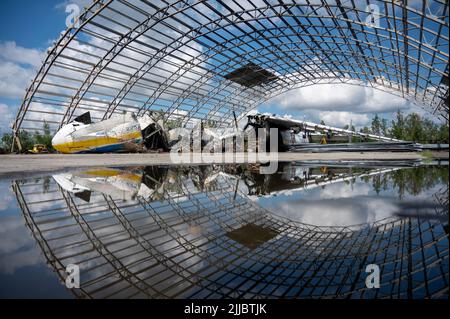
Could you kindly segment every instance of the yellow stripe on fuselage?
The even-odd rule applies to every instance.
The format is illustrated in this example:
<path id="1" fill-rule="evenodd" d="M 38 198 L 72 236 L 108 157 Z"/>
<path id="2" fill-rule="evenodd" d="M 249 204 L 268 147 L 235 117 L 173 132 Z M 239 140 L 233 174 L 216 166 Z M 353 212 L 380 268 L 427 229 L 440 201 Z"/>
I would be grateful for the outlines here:
<path id="1" fill-rule="evenodd" d="M 61 153 L 75 153 L 84 151 L 88 151 L 91 149 L 95 148 L 119 143 L 143 137 L 142 136 L 140 131 L 130 133 L 126 134 L 119 137 L 101 137 L 71 142 L 60 144 L 56 144 L 52 146 Z"/>

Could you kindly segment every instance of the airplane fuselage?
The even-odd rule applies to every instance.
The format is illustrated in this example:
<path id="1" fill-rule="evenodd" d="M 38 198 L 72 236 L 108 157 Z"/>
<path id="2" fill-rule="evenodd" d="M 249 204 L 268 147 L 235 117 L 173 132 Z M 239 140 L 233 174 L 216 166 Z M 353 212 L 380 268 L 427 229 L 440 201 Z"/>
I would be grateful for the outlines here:
<path id="1" fill-rule="evenodd" d="M 76 118 L 74 121 L 63 126 L 55 135 L 52 140 L 52 144 L 55 149 L 62 153 L 98 153 L 126 151 L 130 144 L 140 144 L 143 140 L 142 130 L 154 121 L 149 118 L 143 118 L 137 119 L 132 113 L 125 113 L 125 114 L 95 123 L 86 123 L 78 122 Z"/>

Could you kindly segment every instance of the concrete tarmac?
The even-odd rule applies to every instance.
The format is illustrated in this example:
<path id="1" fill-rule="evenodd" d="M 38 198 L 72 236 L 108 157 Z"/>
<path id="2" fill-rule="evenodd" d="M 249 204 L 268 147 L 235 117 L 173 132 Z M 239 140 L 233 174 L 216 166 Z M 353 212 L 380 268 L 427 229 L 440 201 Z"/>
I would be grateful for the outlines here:
<path id="1" fill-rule="evenodd" d="M 106 166 L 138 166 L 161 165 L 180 165 L 199 164 L 203 161 L 199 158 L 195 158 L 190 162 L 180 163 L 174 162 L 171 158 L 170 153 L 146 153 L 118 154 L 51 154 L 29 155 L 24 154 L 18 155 L 0 155 L 0 174 L 4 177 L 10 175 L 25 175 L 29 172 L 48 172 L 71 168 L 95 167 Z M 331 152 L 327 153 L 277 153 L 279 162 L 294 161 L 307 161 L 311 160 L 334 161 L 359 160 L 361 161 L 382 160 L 411 160 L 424 159 L 421 153 L 415 152 Z M 213 163 L 228 163 L 220 153 L 214 155 L 210 155 L 209 160 Z M 431 156 L 435 159 L 448 159 L 450 153 L 446 152 L 433 152 Z M 246 153 L 236 153 L 233 162 L 238 163 L 242 163 L 246 162 Z"/>

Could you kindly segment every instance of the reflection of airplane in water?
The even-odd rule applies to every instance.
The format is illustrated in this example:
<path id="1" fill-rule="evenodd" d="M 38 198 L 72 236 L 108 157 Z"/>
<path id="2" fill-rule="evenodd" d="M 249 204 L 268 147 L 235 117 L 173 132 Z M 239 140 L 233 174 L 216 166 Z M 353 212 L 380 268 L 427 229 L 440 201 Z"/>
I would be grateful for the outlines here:
<path id="1" fill-rule="evenodd" d="M 56 174 L 51 177 L 65 190 L 70 192 L 87 202 L 90 201 L 91 192 L 94 191 L 119 199 L 128 200 L 133 200 L 138 196 L 146 198 L 150 198 L 162 192 L 161 186 L 163 185 L 162 180 L 155 180 L 156 176 L 149 177 L 147 170 L 152 168 L 144 169 L 140 168 L 134 169 L 104 168 L 93 169 L 77 172 Z"/>
<path id="2" fill-rule="evenodd" d="M 53 179 L 65 190 L 88 202 L 91 192 L 95 191 L 119 199 L 130 200 L 139 197 L 151 199 L 154 194 L 163 194 L 165 188 L 176 189 L 170 186 L 183 171 L 196 172 L 197 176 L 192 182 L 200 189 L 208 189 L 218 177 L 224 177 L 232 180 L 240 179 L 248 186 L 247 195 L 260 195 L 273 193 L 282 190 L 299 188 L 300 186 L 304 189 L 345 181 L 357 177 L 369 176 L 393 171 L 393 169 L 351 169 L 344 167 L 306 167 L 283 163 L 279 163 L 280 168 L 278 174 L 268 175 L 260 174 L 256 166 L 238 165 L 240 166 L 230 165 L 201 166 L 184 168 L 158 167 L 112 168 L 96 168 L 52 175 Z"/>
<path id="3" fill-rule="evenodd" d="M 246 166 L 155 167 L 77 171 L 48 180 L 26 180 L 13 183 L 13 188 L 27 224 L 51 266 L 64 282 L 67 275 L 64 268 L 69 264 L 78 264 L 81 271 L 81 288 L 70 290 L 79 298 L 223 298 L 265 297 L 278 298 L 393 298 L 446 298 L 448 294 L 448 236 L 442 223 L 433 219 L 411 218 L 391 218 L 378 221 L 362 228 L 317 226 L 287 219 L 273 214 L 247 197 L 248 189 L 238 177 L 250 184 L 255 181 L 264 191 L 278 191 L 280 182 L 297 189 L 301 178 L 304 185 L 319 178 L 341 178 L 372 173 L 380 168 L 359 169 L 328 166 L 326 171 L 312 166 L 305 171 L 293 164 L 285 164 L 280 170 L 281 174 L 264 175 L 265 179 L 259 179 L 258 171 Z M 381 260 L 380 267 L 384 277 L 380 289 L 366 289 L 364 284 L 365 276 L 358 276 L 368 261 Z M 79 194 L 90 191 L 89 202 Z M 420 272 L 427 273 L 419 279 L 412 275 Z M 429 249 L 436 252 L 433 258 L 429 258 Z"/>
<path id="4" fill-rule="evenodd" d="M 352 180 L 358 177 L 366 177 L 378 175 L 391 172 L 401 168 L 356 168 L 340 167 L 318 166 L 320 167 L 288 164 L 279 163 L 280 167 L 279 173 L 267 176 L 253 172 L 244 172 L 243 179 L 248 188 L 248 195 L 264 195 L 277 194 L 285 190 L 292 190 L 301 189 L 305 190 L 328 185 Z"/>
<path id="5" fill-rule="evenodd" d="M 259 173 L 257 166 L 245 165 L 222 165 L 176 168 L 167 166 L 160 167 L 110 168 L 101 168 L 69 173 L 54 174 L 53 178 L 63 189 L 88 202 L 92 192 L 98 192 L 116 199 L 133 200 L 139 197 L 149 201 L 156 200 L 161 200 L 170 196 L 174 193 L 180 193 L 180 187 L 179 176 L 190 176 L 193 185 L 199 190 L 212 190 L 218 178 L 224 178 L 236 182 L 236 193 L 238 189 L 244 196 L 253 195 L 259 196 L 266 195 L 279 195 L 289 193 L 296 190 L 302 191 L 333 184 L 353 181 L 357 178 L 369 178 L 393 172 L 404 168 L 417 166 L 420 162 L 415 162 L 407 164 L 403 162 L 403 166 L 395 167 L 393 161 L 390 168 L 380 167 L 384 163 L 373 162 L 367 167 L 348 166 L 351 164 L 343 162 L 330 166 L 318 166 L 302 163 L 279 163 L 279 168 L 277 174 L 266 175 Z M 441 218 L 433 213 L 433 209 L 439 209 L 434 202 L 420 203 L 397 203 L 398 209 L 397 215 L 405 217 L 417 215 L 423 218 Z"/>

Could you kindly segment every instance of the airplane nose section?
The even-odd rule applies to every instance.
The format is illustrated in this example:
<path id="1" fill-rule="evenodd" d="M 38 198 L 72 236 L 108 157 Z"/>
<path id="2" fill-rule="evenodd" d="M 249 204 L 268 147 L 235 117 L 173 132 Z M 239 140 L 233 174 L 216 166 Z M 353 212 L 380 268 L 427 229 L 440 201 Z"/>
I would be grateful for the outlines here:
<path id="1" fill-rule="evenodd" d="M 60 131 L 56 133 L 52 139 L 51 143 L 52 143 L 53 148 L 58 151 L 63 153 L 67 152 L 65 150 L 64 144 L 66 144 L 69 142 L 66 136 Z"/>
<path id="2" fill-rule="evenodd" d="M 62 144 L 63 140 L 60 133 L 59 132 L 55 134 L 51 141 L 53 147 L 56 148 L 57 145 Z"/>

